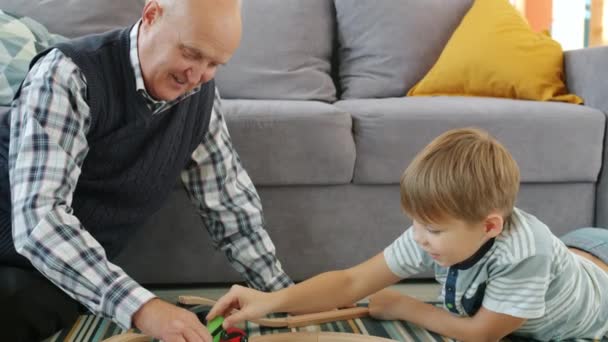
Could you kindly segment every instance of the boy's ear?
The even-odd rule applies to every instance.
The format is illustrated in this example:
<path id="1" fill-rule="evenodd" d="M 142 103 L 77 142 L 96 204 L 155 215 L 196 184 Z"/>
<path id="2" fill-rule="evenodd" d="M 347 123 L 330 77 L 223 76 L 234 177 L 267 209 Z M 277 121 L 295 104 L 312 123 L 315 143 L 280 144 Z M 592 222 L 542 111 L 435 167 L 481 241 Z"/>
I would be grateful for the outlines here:
<path id="1" fill-rule="evenodd" d="M 484 225 L 484 230 L 488 237 L 492 238 L 498 236 L 502 232 L 504 223 L 503 216 L 499 213 L 492 213 L 485 218 Z"/>

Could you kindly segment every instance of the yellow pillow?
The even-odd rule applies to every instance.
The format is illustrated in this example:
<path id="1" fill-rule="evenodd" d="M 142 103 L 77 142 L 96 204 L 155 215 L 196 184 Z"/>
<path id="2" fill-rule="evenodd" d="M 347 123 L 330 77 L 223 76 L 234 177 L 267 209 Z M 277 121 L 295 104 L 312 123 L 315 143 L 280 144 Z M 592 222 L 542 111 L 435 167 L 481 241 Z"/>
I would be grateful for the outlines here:
<path id="1" fill-rule="evenodd" d="M 579 97 L 568 93 L 563 78 L 563 54 L 560 44 L 545 35 L 533 32 L 528 23 L 507 0 L 476 0 L 473 5 L 451 37 L 436 63 L 423 79 L 408 92 L 408 96 L 429 95 L 481 96 L 534 100 L 562 101 L 579 104 L 584 101 Z"/>

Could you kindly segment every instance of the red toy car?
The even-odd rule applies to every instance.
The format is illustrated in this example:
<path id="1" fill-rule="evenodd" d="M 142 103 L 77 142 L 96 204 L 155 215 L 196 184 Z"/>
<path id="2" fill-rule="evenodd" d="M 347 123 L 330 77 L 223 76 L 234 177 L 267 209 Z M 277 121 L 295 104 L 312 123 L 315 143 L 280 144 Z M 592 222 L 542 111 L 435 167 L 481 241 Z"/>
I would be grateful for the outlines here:
<path id="1" fill-rule="evenodd" d="M 229 328 L 225 331 L 224 331 L 220 338 L 220 342 L 247 342 L 248 340 L 246 333 L 242 330 L 237 328 Z"/>

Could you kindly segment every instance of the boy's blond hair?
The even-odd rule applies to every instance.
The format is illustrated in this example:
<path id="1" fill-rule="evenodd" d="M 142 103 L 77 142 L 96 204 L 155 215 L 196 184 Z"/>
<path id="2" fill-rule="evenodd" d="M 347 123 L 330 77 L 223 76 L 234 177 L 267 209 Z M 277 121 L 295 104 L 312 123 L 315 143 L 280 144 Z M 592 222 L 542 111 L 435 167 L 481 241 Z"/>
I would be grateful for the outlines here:
<path id="1" fill-rule="evenodd" d="M 418 154 L 404 172 L 401 178 L 401 204 L 404 211 L 412 218 L 424 224 L 437 223 L 447 219 L 458 219 L 472 224 L 482 222 L 493 210 L 499 210 L 503 215 L 505 222 L 509 222 L 519 188 L 520 173 L 517 164 L 507 149 L 485 131 L 475 128 L 462 128 L 448 131 L 436 138 Z"/>

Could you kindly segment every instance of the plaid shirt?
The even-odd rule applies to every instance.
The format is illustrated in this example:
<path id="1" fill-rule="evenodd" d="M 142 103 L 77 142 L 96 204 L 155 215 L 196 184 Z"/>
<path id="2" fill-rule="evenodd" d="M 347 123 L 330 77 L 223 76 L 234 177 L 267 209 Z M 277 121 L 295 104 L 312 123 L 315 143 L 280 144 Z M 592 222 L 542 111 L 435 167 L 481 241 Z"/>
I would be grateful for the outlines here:
<path id="1" fill-rule="evenodd" d="M 71 206 L 72 198 L 88 148 L 86 136 L 91 124 L 90 111 L 86 101 L 86 80 L 76 64 L 55 48 L 33 66 L 24 81 L 20 98 L 13 102 L 9 156 L 9 176 L 12 193 L 13 234 L 16 249 L 31 261 L 36 268 L 54 283 L 93 312 L 111 318 L 123 327 L 131 327 L 131 316 L 146 302 L 155 296 L 140 286 L 121 269 L 107 260 L 103 249 L 73 214 Z M 192 155 L 192 162 L 181 174 L 182 181 L 196 206 L 216 246 L 226 254 L 233 267 L 244 276 L 250 286 L 263 290 L 276 290 L 292 284 L 275 255 L 275 248 L 263 226 L 262 208 L 259 197 L 233 146 L 221 111 L 219 95 L 217 91 L 207 134 Z M 137 47 L 138 23 L 131 30 L 130 59 L 135 72 L 137 89 L 146 95 L 150 106 L 156 115 L 200 89 L 197 89 L 171 102 L 153 100 L 146 92 L 141 72 Z"/>

